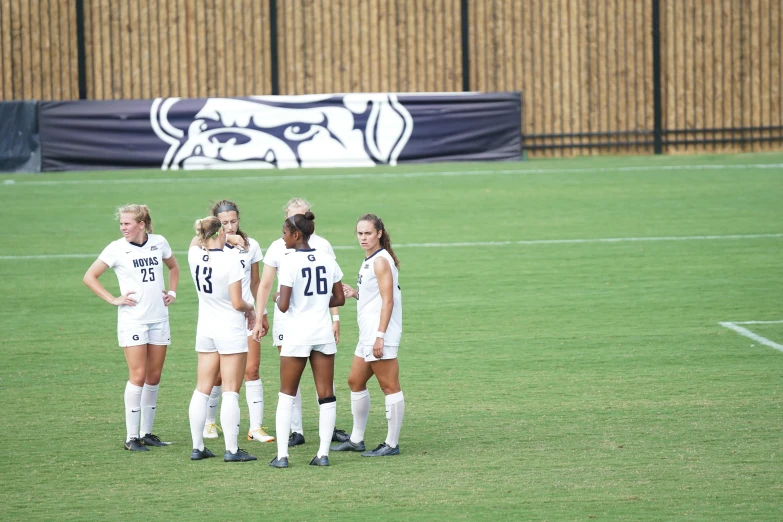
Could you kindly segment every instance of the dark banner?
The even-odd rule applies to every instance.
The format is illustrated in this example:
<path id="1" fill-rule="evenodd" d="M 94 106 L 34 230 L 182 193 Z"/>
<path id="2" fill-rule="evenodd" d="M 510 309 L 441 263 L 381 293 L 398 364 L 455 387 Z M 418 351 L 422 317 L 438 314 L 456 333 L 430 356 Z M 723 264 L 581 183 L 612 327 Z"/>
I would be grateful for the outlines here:
<path id="1" fill-rule="evenodd" d="M 380 164 L 451 161 L 519 160 L 521 152 L 521 93 L 498 93 L 398 94 L 357 94 L 191 99 L 170 98 L 141 100 L 41 102 L 40 107 L 40 131 L 42 143 L 42 168 L 46 171 L 125 168 L 200 169 L 247 169 L 313 167 L 366 167 Z"/>
<path id="2" fill-rule="evenodd" d="M 0 103 L 0 172 L 39 172 L 41 165 L 38 126 L 37 101 L 9 101 Z"/>

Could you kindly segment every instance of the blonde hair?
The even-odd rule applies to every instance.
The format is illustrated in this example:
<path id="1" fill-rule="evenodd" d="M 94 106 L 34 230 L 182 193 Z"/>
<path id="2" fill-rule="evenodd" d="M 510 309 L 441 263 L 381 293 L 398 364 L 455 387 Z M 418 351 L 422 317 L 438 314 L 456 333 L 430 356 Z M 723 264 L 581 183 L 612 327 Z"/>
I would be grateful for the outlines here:
<path id="1" fill-rule="evenodd" d="M 197 236 L 201 243 L 202 247 L 207 248 L 207 240 L 215 236 L 220 231 L 222 224 L 218 218 L 213 216 L 209 216 L 204 218 L 196 220 L 194 226 Z"/>
<path id="2" fill-rule="evenodd" d="M 306 200 L 302 198 L 292 198 L 284 205 L 283 210 L 287 218 L 288 211 L 292 208 L 301 208 L 305 211 L 310 211 L 311 207 L 310 203 Z"/>
<path id="3" fill-rule="evenodd" d="M 128 204 L 118 208 L 114 217 L 119 220 L 121 218 L 121 214 L 131 214 L 138 223 L 144 222 L 145 226 L 145 230 L 148 234 L 153 232 L 153 225 L 148 206 L 140 204 Z"/>

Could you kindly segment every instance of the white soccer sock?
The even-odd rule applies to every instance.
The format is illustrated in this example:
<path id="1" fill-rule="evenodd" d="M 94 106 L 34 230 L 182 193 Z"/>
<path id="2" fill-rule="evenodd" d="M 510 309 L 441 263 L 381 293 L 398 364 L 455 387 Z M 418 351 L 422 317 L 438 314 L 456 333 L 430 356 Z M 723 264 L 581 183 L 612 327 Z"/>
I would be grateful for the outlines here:
<path id="1" fill-rule="evenodd" d="M 280 392 L 278 402 L 276 414 L 276 435 L 278 451 L 277 455 L 279 459 L 284 457 L 288 457 L 288 439 L 289 429 L 291 425 L 291 416 L 295 397 Z"/>
<path id="2" fill-rule="evenodd" d="M 124 395 L 126 427 L 126 443 L 132 438 L 139 438 L 139 428 L 141 405 L 142 387 L 136 386 L 129 382 L 127 382 Z"/>
<path id="3" fill-rule="evenodd" d="M 213 386 L 209 398 L 206 420 L 205 423 L 208 424 L 215 424 L 216 422 L 217 414 L 220 398 L 222 394 L 222 386 Z"/>
<path id="4" fill-rule="evenodd" d="M 302 402 L 300 389 L 298 386 L 297 392 L 294 398 L 290 427 L 291 432 L 297 432 L 303 435 L 302 420 Z"/>
<path id="5" fill-rule="evenodd" d="M 220 417 L 226 449 L 232 453 L 236 453 L 238 448 L 238 438 L 240 423 L 240 410 L 238 402 L 239 393 L 235 392 L 225 392 L 222 394 L 223 404 L 221 408 Z"/>
<path id="6" fill-rule="evenodd" d="M 350 436 L 350 441 L 356 443 L 363 442 L 370 409 L 370 392 L 366 389 L 359 392 L 351 392 L 351 409 L 353 417 L 353 427 Z"/>
<path id="7" fill-rule="evenodd" d="M 319 430 L 320 444 L 317 456 L 320 457 L 328 454 L 330 445 L 335 427 L 336 419 L 336 401 L 320 404 L 319 405 L 320 412 L 319 419 Z"/>
<path id="8" fill-rule="evenodd" d="M 209 396 L 200 392 L 195 390 L 192 397 L 189 408 L 189 420 L 194 449 L 204 450 L 203 435 L 203 430 L 207 413 L 207 405 L 209 400 Z"/>
<path id="9" fill-rule="evenodd" d="M 142 437 L 152 432 L 156 410 L 156 404 L 158 395 L 159 385 L 151 385 L 144 383 L 143 390 L 141 396 L 141 424 L 140 433 Z"/>
<path id="10" fill-rule="evenodd" d="M 386 408 L 386 416 L 388 420 L 388 430 L 386 440 L 386 444 L 392 447 L 397 447 L 399 440 L 399 436 L 404 415 L 404 399 L 402 391 L 389 395 L 385 397 Z"/>
<path id="11" fill-rule="evenodd" d="M 262 381 L 259 379 L 252 381 L 248 381 L 245 383 L 247 406 L 248 404 L 249 411 L 250 429 L 253 430 L 261 427 L 263 420 L 263 412 L 264 406 Z"/>

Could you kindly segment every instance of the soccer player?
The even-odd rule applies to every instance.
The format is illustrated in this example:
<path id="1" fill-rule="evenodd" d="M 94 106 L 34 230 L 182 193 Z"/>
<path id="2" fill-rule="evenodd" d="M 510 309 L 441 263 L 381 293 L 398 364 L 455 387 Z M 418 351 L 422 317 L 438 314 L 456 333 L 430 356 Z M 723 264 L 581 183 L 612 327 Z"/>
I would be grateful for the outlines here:
<path id="1" fill-rule="evenodd" d="M 192 240 L 188 254 L 189 265 L 199 302 L 199 310 L 195 350 L 198 354 L 197 385 L 189 405 L 189 416 L 193 447 L 190 460 L 199 460 L 215 456 L 204 446 L 203 434 L 210 392 L 218 374 L 222 375 L 222 396 L 221 421 L 226 449 L 224 462 L 242 462 L 257 459 L 238 447 L 240 412 L 238 398 L 243 376 L 245 372 L 248 349 L 247 336 L 247 324 L 255 320 L 254 304 L 243 299 L 242 290 L 243 271 L 240 259 L 234 253 L 225 251 L 226 231 L 217 217 L 210 216 L 195 222 L 197 236 Z"/>
<path id="2" fill-rule="evenodd" d="M 243 270 L 242 291 L 244 300 L 252 303 L 259 285 L 259 263 L 263 257 L 261 249 L 257 241 L 247 236 L 240 228 L 240 212 L 235 202 L 228 200 L 221 200 L 213 205 L 210 213 L 219 219 L 227 235 L 226 249 L 237 254 Z M 248 354 L 244 377 L 247 404 L 249 409 L 250 426 L 247 437 L 248 441 L 270 442 L 274 441 L 274 437 L 269 436 L 262 428 L 264 406 L 262 382 L 259 375 L 260 357 L 260 343 L 251 336 L 254 323 L 248 323 Z M 216 421 L 217 410 L 222 390 L 221 376 L 220 375 L 211 390 L 203 436 L 209 439 L 218 438 L 218 427 Z M 265 310 L 261 317 L 262 332 L 267 333 L 269 327 Z"/>
<path id="3" fill-rule="evenodd" d="M 285 438 L 289 431 L 295 395 L 304 369 L 309 358 L 314 378 L 320 411 L 319 422 L 320 447 L 309 465 L 320 466 L 329 466 L 328 453 L 334 430 L 336 417 L 336 400 L 333 387 L 334 363 L 336 344 L 330 318 L 330 308 L 342 306 L 346 299 L 341 285 L 342 272 L 334 257 L 310 247 L 308 241 L 315 229 L 313 214 L 308 211 L 304 215 L 296 214 L 286 219 L 283 226 L 283 238 L 286 248 L 295 250 L 287 255 L 279 270 L 280 291 L 275 293 L 275 300 L 280 311 L 288 316 L 284 338 L 280 353 L 280 390 L 276 416 L 276 426 L 278 451 L 270 466 L 280 468 L 288 467 L 288 444 Z"/>
<path id="4" fill-rule="evenodd" d="M 358 220 L 356 231 L 359 242 L 366 255 L 359 272 L 357 290 L 343 284 L 346 298 L 356 298 L 359 338 L 348 380 L 351 391 L 351 406 L 354 422 L 349 440 L 330 448 L 335 451 L 357 451 L 368 457 L 399 455 L 399 436 L 404 414 L 404 400 L 399 381 L 399 369 L 397 357 L 402 331 L 402 300 L 398 277 L 399 262 L 392 249 L 390 237 L 381 219 L 372 214 L 365 214 Z M 370 409 L 370 398 L 366 384 L 374 374 L 385 396 L 386 414 L 388 428 L 386 440 L 373 450 L 365 451 L 364 436 Z"/>
<path id="5" fill-rule="evenodd" d="M 147 205 L 129 204 L 118 209 L 116 214 L 123 237 L 109 244 L 85 273 L 83 283 L 106 302 L 118 307 L 118 343 L 123 347 L 129 373 L 124 395 L 126 428 L 125 450 L 134 451 L 149 451 L 148 446 L 166 446 L 158 437 L 152 434 L 160 379 L 170 338 L 168 307 L 175 300 L 179 277 L 179 266 L 166 239 L 162 235 L 152 234 L 153 225 Z M 97 280 L 109 268 L 113 268 L 118 279 L 121 296 L 115 297 Z M 162 264 L 169 268 L 169 291 L 165 292 Z"/>
<path id="6" fill-rule="evenodd" d="M 275 277 L 283 260 L 292 250 L 287 249 L 282 238 L 278 238 L 270 245 L 263 260 L 264 265 L 256 301 L 260 307 L 265 305 L 271 292 Z M 290 436 L 288 440 L 289 447 L 293 447 L 305 443 L 302 425 L 302 406 L 301 391 L 297 389 L 294 402 Z M 283 343 L 285 326 L 287 319 L 285 314 L 281 313 L 275 304 L 272 345 L 277 347 L 279 352 Z M 306 200 L 299 198 L 293 198 L 284 205 L 283 210 L 286 218 L 299 214 L 304 214 L 312 209 Z M 328 241 L 313 232 L 307 243 L 319 252 L 324 252 L 336 258 L 331 245 Z M 335 343 L 339 343 L 340 327 L 338 308 L 331 309 L 332 319 L 332 327 Z M 343 430 L 334 429 L 333 441 L 340 442 L 347 440 L 348 436 Z M 254 337 L 260 340 L 262 328 L 260 324 L 254 331 Z"/>

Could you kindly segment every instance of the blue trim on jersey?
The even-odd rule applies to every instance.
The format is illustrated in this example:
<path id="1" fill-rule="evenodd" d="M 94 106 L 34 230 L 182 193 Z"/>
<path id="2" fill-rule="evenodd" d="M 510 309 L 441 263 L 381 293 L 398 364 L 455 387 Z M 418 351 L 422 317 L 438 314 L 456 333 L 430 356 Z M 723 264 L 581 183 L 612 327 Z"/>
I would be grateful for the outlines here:
<path id="1" fill-rule="evenodd" d="M 142 247 L 146 245 L 149 240 L 149 234 L 147 234 L 147 236 L 145 240 L 142 244 L 134 243 L 136 242 L 129 241 L 130 244 L 137 247 Z"/>
<path id="2" fill-rule="evenodd" d="M 365 258 L 365 261 L 367 261 L 373 257 L 380 252 L 386 249 L 382 248 L 381 248 L 379 249 L 368 257 Z"/>
<path id="3" fill-rule="evenodd" d="M 234 249 L 235 247 L 227 243 L 226 243 L 225 247 L 227 248 Z"/>
<path id="4" fill-rule="evenodd" d="M 294 251 L 299 252 L 313 252 L 317 250 L 313 248 L 309 248 L 311 249 L 297 249 Z"/>
<path id="5" fill-rule="evenodd" d="M 224 251 L 221 247 L 221 249 L 213 248 L 215 249 L 209 249 L 209 251 L 219 251 L 223 252 Z"/>

